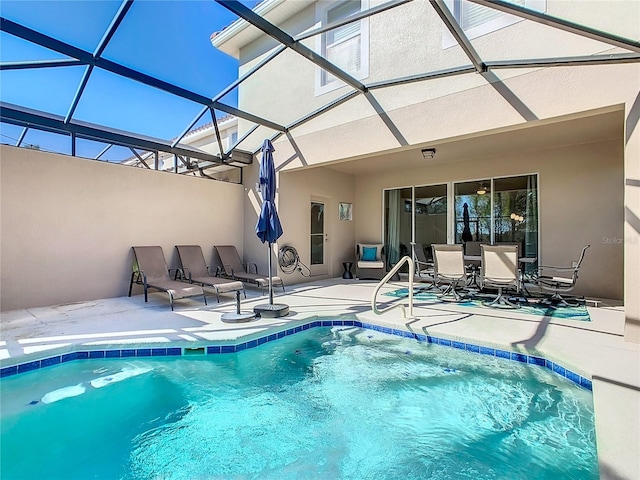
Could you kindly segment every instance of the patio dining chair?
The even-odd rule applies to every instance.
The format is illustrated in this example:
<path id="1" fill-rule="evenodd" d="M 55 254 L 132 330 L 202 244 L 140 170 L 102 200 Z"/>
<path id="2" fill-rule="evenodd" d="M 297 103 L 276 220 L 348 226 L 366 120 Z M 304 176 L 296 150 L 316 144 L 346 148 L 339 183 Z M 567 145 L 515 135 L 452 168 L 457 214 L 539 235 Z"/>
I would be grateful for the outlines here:
<path id="1" fill-rule="evenodd" d="M 480 286 L 482 289 L 489 288 L 496 288 L 498 291 L 497 296 L 489 302 L 482 302 L 486 306 L 507 308 L 519 308 L 520 305 L 511 301 L 505 290 L 514 290 L 519 294 L 521 282 L 518 257 L 518 248 L 516 244 L 508 245 L 488 245 L 482 244 L 481 249 Z"/>
<path id="2" fill-rule="evenodd" d="M 202 295 L 205 305 L 207 305 L 207 300 L 203 289 L 200 285 L 190 284 L 171 279 L 170 272 L 167 266 L 163 251 L 160 246 L 134 246 L 132 248 L 134 253 L 135 261 L 134 269 L 131 276 L 128 296 L 131 296 L 133 284 L 135 283 L 143 286 L 145 302 L 148 302 L 148 289 L 153 288 L 168 293 L 172 312 L 174 300 L 198 295 Z"/>
<path id="3" fill-rule="evenodd" d="M 258 273 L 257 265 L 254 263 L 243 264 L 236 247 L 232 245 L 223 245 L 214 247 L 219 257 L 223 267 L 222 271 L 225 276 L 232 279 L 257 285 L 261 288 L 261 293 L 264 293 L 264 289 L 269 287 L 269 277 Z M 285 291 L 283 280 L 277 276 L 272 276 L 272 286 L 279 286 Z M 252 265 L 255 273 L 249 272 Z"/>
<path id="4" fill-rule="evenodd" d="M 479 288 L 478 282 L 478 278 L 481 264 L 481 260 L 465 258 L 465 267 L 469 276 L 468 286 L 470 287 Z M 464 243 L 464 253 L 465 257 L 481 257 L 481 246 L 483 242 L 475 241 L 468 241 Z"/>
<path id="5" fill-rule="evenodd" d="M 467 284 L 467 274 L 464 262 L 463 246 L 460 244 L 451 245 L 445 244 L 432 244 L 432 248 L 434 261 L 434 270 L 436 285 L 442 283 L 449 284 L 439 296 L 442 300 L 446 300 L 461 301 L 462 297 L 459 292 L 460 288 Z"/>
<path id="6" fill-rule="evenodd" d="M 534 283 L 544 290 L 553 294 L 542 302 L 550 303 L 557 306 L 577 306 L 579 303 L 567 301 L 566 294 L 572 291 L 575 287 L 577 282 L 579 271 L 584 260 L 586 251 L 591 246 L 586 244 L 583 248 L 577 261 L 573 262 L 572 266 L 563 267 L 561 266 L 539 266 L 537 272 L 534 276 Z"/>
<path id="7" fill-rule="evenodd" d="M 218 303 L 220 299 L 219 295 L 222 293 L 237 292 L 243 292 L 246 299 L 246 294 L 243 283 L 239 281 L 218 276 L 221 272 L 221 268 L 217 266 L 207 266 L 201 247 L 198 245 L 177 245 L 176 247 L 184 275 L 187 281 L 214 289 Z"/>
<path id="8" fill-rule="evenodd" d="M 414 248 L 414 254 L 415 270 L 414 281 L 423 282 L 428 284 L 425 286 L 419 287 L 424 290 L 428 290 L 436 287 L 436 281 L 434 263 L 429 261 L 428 260 L 422 243 L 411 243 Z"/>

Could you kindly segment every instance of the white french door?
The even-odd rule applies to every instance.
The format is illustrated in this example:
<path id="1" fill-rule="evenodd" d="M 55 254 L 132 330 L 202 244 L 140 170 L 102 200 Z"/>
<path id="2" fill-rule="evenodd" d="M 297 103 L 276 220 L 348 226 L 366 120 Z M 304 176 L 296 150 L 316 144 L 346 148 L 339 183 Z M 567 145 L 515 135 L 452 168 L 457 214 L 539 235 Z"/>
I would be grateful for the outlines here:
<path id="1" fill-rule="evenodd" d="M 316 198 L 312 198 L 310 204 L 310 267 L 312 276 L 321 275 L 326 275 L 328 272 L 327 264 L 328 265 L 327 239 L 326 225 L 325 221 L 326 201 Z"/>

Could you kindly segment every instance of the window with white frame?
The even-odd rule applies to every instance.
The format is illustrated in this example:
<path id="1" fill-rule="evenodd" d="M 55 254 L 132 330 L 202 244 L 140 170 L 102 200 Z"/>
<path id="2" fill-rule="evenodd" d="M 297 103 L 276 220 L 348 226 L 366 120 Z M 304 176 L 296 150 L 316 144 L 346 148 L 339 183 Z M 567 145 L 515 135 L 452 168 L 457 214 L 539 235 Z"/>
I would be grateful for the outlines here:
<path id="1" fill-rule="evenodd" d="M 235 145 L 238 139 L 238 132 L 236 131 L 232 131 L 229 136 L 228 144 L 229 142 L 228 148 L 229 148 Z"/>
<path id="2" fill-rule="evenodd" d="M 450 10 L 464 32 L 469 39 L 476 38 L 516 23 L 522 21 L 522 18 L 509 14 L 465 0 L 445 0 L 446 5 Z M 546 8 L 546 0 L 510 0 L 510 3 L 524 7 L 535 11 L 544 12 Z M 447 48 L 457 44 L 457 42 L 446 27 L 443 27 L 443 48 Z"/>
<path id="3" fill-rule="evenodd" d="M 323 34 L 318 37 L 319 47 L 322 56 L 350 75 L 360 80 L 369 76 L 369 48 L 368 19 L 362 19 L 333 29 Z M 368 7 L 368 0 L 349 0 L 341 2 L 318 2 L 318 16 L 323 25 L 337 22 L 355 14 Z M 316 82 L 316 93 L 321 94 L 342 86 L 342 82 L 330 73 L 318 67 Z"/>

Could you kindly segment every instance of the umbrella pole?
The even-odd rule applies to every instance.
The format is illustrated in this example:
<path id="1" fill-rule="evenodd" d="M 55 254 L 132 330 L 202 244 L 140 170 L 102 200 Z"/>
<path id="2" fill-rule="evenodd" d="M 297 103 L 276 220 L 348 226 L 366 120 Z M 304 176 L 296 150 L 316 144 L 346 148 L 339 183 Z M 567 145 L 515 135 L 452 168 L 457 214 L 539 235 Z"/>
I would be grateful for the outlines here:
<path id="1" fill-rule="evenodd" d="M 269 275 L 269 304 L 273 306 L 273 296 L 272 275 L 272 258 L 271 243 L 268 243 L 268 247 L 269 259 L 268 263 Z"/>

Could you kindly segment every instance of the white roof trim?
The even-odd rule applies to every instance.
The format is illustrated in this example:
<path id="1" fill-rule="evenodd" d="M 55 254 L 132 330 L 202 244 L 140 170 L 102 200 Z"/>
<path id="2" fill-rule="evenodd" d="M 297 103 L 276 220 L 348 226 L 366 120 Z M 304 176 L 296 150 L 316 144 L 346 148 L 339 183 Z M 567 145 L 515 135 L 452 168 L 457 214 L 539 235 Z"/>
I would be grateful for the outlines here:
<path id="1" fill-rule="evenodd" d="M 254 27 L 243 19 L 239 18 L 221 31 L 213 33 L 210 39 L 213 46 L 218 49 L 237 59 L 239 58 L 239 52 L 241 48 L 259 37 L 263 32 Z M 277 25 L 316 2 L 316 0 L 297 0 L 293 1 L 279 0 L 265 0 L 252 9 L 255 13 L 263 17 L 267 20 Z M 281 8 L 286 4 L 286 8 Z"/>

